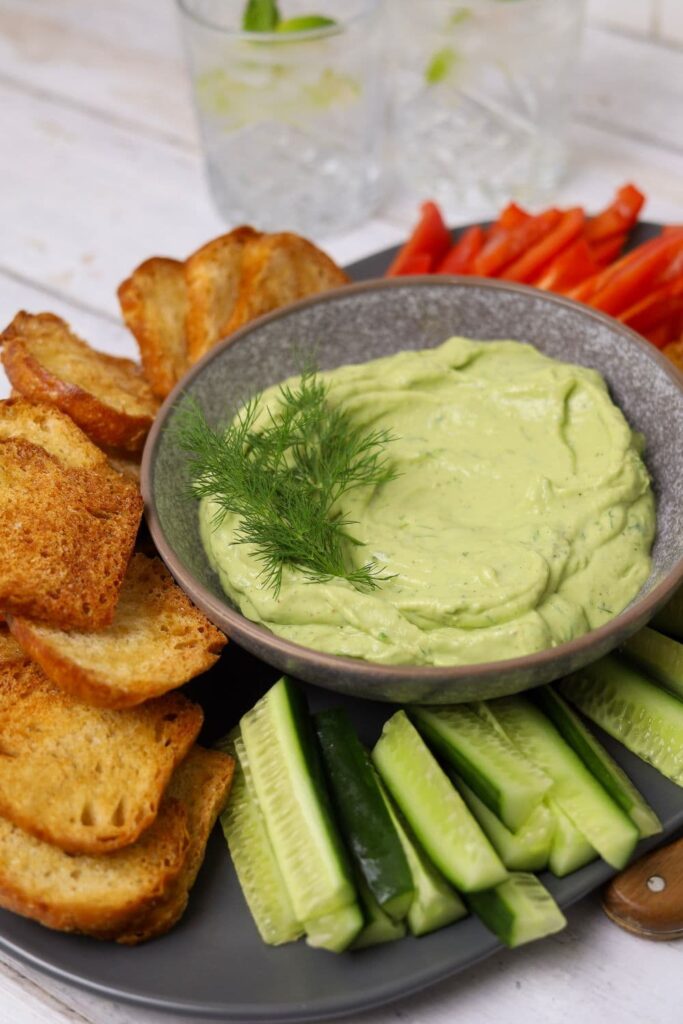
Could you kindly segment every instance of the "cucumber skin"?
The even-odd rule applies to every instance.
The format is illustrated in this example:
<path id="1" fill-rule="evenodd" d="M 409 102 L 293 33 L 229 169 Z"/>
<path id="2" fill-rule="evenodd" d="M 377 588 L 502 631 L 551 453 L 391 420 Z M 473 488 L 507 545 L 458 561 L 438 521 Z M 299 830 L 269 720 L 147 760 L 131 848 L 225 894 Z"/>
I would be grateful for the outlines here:
<path id="1" fill-rule="evenodd" d="M 467 900 L 473 911 L 494 934 L 510 949 L 556 933 L 566 926 L 566 919 L 550 894 L 533 874 L 522 872 L 515 872 L 492 890 L 469 894 Z M 538 908 L 533 906 L 533 902 L 544 904 L 544 912 L 539 920 L 534 920 Z"/>
<path id="2" fill-rule="evenodd" d="M 533 697 L 561 734 L 612 798 L 616 801 L 638 828 L 641 838 L 652 836 L 662 831 L 661 822 L 620 766 L 615 763 L 573 710 L 550 685 L 535 691 Z"/>
<path id="3" fill-rule="evenodd" d="M 683 786 L 683 702 L 651 681 L 636 667 L 616 655 L 609 655 L 564 680 L 560 687 L 562 694 L 608 733 L 679 786 Z M 618 714 L 609 709 L 609 704 L 617 706 Z"/>
<path id="4" fill-rule="evenodd" d="M 469 715 L 477 721 L 483 730 L 489 730 L 491 741 L 499 743 L 501 756 L 508 755 L 513 768 L 517 767 L 522 775 L 527 767 L 528 798 L 520 800 L 520 792 L 515 794 L 517 807 L 512 802 L 505 790 L 507 779 L 497 783 L 494 777 L 495 771 L 487 773 L 479 769 L 474 759 L 460 749 L 457 736 L 448 738 L 445 734 L 449 726 L 440 719 L 442 710 L 416 707 L 409 710 L 409 717 L 426 740 L 452 767 L 484 804 L 512 831 L 521 827 L 532 811 L 541 801 L 544 794 L 551 786 L 551 779 L 544 780 L 543 774 L 532 764 L 526 763 L 512 743 L 487 720 L 467 705 L 453 709 L 466 720 Z M 442 709 L 451 713 L 451 709 Z"/>
<path id="5" fill-rule="evenodd" d="M 297 770 L 306 780 L 328 851 L 334 862 L 333 870 L 336 875 L 336 894 L 325 899 L 321 905 L 315 904 L 315 913 L 306 913 L 303 905 L 296 907 L 301 902 L 288 879 L 287 865 L 284 861 L 276 840 L 271 834 L 271 827 L 265 807 L 261 804 L 272 846 L 286 882 L 295 911 L 302 922 L 330 914 L 356 902 L 356 891 L 352 880 L 351 867 L 335 822 L 316 738 L 302 691 L 289 677 L 283 676 L 239 722 L 254 776 L 253 763 L 248 740 L 249 718 L 259 706 L 269 698 L 274 699 L 273 692 L 279 687 L 281 696 L 286 706 L 288 736 L 282 742 L 292 748 L 296 756 Z"/>
<path id="6" fill-rule="evenodd" d="M 620 649 L 626 660 L 633 663 L 654 681 L 662 685 L 679 698 L 683 700 L 683 644 L 655 630 L 645 627 L 627 641 Z"/>
<path id="7" fill-rule="evenodd" d="M 393 803 L 382 782 L 378 778 L 378 784 L 397 832 L 407 858 L 415 887 L 415 896 L 410 906 L 406 920 L 412 935 L 417 937 L 437 930 L 466 916 L 469 911 L 458 894 L 427 856 L 403 819 L 400 811 Z"/>
<path id="8" fill-rule="evenodd" d="M 536 749 L 534 758 L 542 769 L 553 778 L 554 784 L 549 794 L 608 863 L 617 869 L 623 868 L 630 859 L 639 837 L 638 830 L 631 820 L 607 793 L 551 723 L 534 704 L 523 696 L 497 698 L 486 705 L 487 713 L 499 719 L 501 727 L 520 748 L 526 751 L 535 739 L 544 748 L 550 742 L 551 754 L 544 760 L 547 751 Z M 586 800 L 593 804 L 594 813 L 587 822 L 583 804 Z M 576 821 L 577 817 L 584 818 L 580 826 Z"/>
<path id="9" fill-rule="evenodd" d="M 342 831 L 357 866 L 378 906 L 396 921 L 405 917 L 415 894 L 412 876 L 405 853 L 380 791 L 374 771 L 368 756 L 343 709 L 330 709 L 313 717 L 325 767 Z"/>
<path id="10" fill-rule="evenodd" d="M 495 848 L 504 864 L 511 871 L 529 872 L 542 870 L 547 866 L 551 848 L 554 829 L 552 813 L 546 805 L 542 804 L 535 808 L 527 822 L 527 826 L 516 833 L 510 831 L 462 780 L 455 777 L 453 780 L 471 811 Z M 538 836 L 535 841 L 529 840 L 525 848 L 524 836 L 535 817 L 540 820 L 541 814 L 547 818 L 547 828 L 538 825 Z"/>
<path id="11" fill-rule="evenodd" d="M 563 877 L 585 866 L 598 858 L 598 854 L 585 837 L 562 810 L 552 799 L 548 798 L 547 802 L 555 821 L 555 827 L 548 862 L 548 869 L 557 877 Z"/>
<path id="12" fill-rule="evenodd" d="M 381 736 L 372 753 L 373 761 L 388 789 L 430 858 L 450 882 L 463 892 L 490 888 L 508 876 L 500 859 L 453 786 L 403 711 L 398 711 L 384 726 Z M 432 792 L 428 794 L 428 799 L 433 796 L 434 789 L 440 790 L 440 798 L 450 803 L 451 823 L 456 834 L 462 831 L 465 835 L 456 835 L 455 844 L 459 847 L 455 857 L 451 848 L 446 849 L 430 834 L 434 819 L 429 811 L 427 819 L 420 820 L 422 808 L 415 801 L 415 788 L 423 788 L 426 774 L 431 776 Z M 412 751 L 402 750 L 399 757 L 391 749 L 398 733 L 400 746 L 412 745 Z M 415 763 L 419 758 L 422 770 L 415 777 Z M 406 797 L 405 788 L 407 780 L 413 791 Z M 406 779 L 406 770 L 413 770 L 412 780 Z M 403 779 L 396 779 L 396 769 Z M 470 849 L 461 848 L 469 842 Z"/>

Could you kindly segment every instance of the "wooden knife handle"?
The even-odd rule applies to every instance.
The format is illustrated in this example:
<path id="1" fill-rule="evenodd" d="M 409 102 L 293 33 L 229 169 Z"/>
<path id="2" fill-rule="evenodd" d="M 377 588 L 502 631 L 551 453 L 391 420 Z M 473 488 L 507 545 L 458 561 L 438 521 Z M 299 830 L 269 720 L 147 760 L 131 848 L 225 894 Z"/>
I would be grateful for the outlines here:
<path id="1" fill-rule="evenodd" d="M 611 920 L 623 928 L 637 935 L 654 940 L 667 940 L 683 936 L 683 837 L 668 845 L 657 849 L 643 856 L 614 878 L 604 889 L 602 904 L 605 912 Z"/>

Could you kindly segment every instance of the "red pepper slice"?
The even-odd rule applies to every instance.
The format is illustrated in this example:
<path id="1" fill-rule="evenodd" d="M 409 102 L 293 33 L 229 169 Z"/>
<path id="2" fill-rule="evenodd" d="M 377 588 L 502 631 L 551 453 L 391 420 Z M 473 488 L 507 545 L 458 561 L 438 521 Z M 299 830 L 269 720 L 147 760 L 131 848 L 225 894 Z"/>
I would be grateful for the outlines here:
<path id="1" fill-rule="evenodd" d="M 671 318 L 683 309 L 683 274 L 672 282 L 663 284 L 620 314 L 617 319 L 643 334 Z"/>
<path id="2" fill-rule="evenodd" d="M 552 261 L 532 282 L 536 287 L 561 293 L 585 280 L 595 274 L 599 269 L 591 249 L 584 237 L 579 237 L 565 249 L 556 256 Z"/>
<path id="3" fill-rule="evenodd" d="M 485 234 L 484 229 L 478 225 L 474 225 L 464 231 L 436 269 L 436 274 L 469 274 L 473 272 L 472 267 L 474 260 L 484 244 Z"/>
<path id="4" fill-rule="evenodd" d="M 427 253 L 416 253 L 404 259 L 398 272 L 394 272 L 393 276 L 404 276 L 429 274 L 433 272 L 433 257 Z"/>
<path id="5" fill-rule="evenodd" d="M 590 244 L 591 251 L 597 264 L 604 268 L 616 259 L 621 254 L 627 237 L 627 233 L 621 233 L 595 243 Z"/>
<path id="6" fill-rule="evenodd" d="M 593 307 L 616 316 L 638 301 L 683 250 L 683 231 L 658 237 L 637 248 L 604 272 L 606 279 L 590 298 L 589 303 Z"/>
<path id="7" fill-rule="evenodd" d="M 404 267 L 415 255 L 428 255 L 430 259 L 430 265 L 427 272 L 437 266 L 450 248 L 452 243 L 452 238 L 445 224 L 438 206 L 433 201 L 426 201 L 421 206 L 421 214 L 420 219 L 407 242 L 403 246 L 386 272 L 386 276 L 398 276 L 406 273 Z"/>
<path id="8" fill-rule="evenodd" d="M 491 227 L 491 236 L 499 230 L 508 231 L 532 219 L 532 215 L 526 211 L 514 202 L 511 202 L 502 210 L 498 218 Z"/>
<path id="9" fill-rule="evenodd" d="M 554 228 L 504 270 L 501 275 L 502 279 L 520 282 L 528 282 L 560 252 L 581 233 L 585 222 L 585 215 L 582 208 L 577 207 L 569 210 L 562 214 L 560 219 Z"/>
<path id="10" fill-rule="evenodd" d="M 627 184 L 619 189 L 612 203 L 601 213 L 589 220 L 585 229 L 585 237 L 590 242 L 596 242 L 601 241 L 614 235 L 627 232 L 635 223 L 645 200 L 644 194 L 631 184 Z"/>
<path id="11" fill-rule="evenodd" d="M 474 273 L 481 276 L 495 276 L 554 228 L 561 218 L 560 210 L 549 209 L 509 230 L 502 230 L 493 232 L 474 262 Z"/>

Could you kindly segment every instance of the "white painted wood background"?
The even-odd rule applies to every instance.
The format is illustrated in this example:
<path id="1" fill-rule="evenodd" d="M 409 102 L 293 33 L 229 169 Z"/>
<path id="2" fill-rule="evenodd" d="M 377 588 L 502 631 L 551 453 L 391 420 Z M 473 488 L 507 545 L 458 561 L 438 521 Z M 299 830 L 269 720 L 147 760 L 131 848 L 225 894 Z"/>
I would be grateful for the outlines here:
<path id="1" fill-rule="evenodd" d="M 225 228 L 206 194 L 172 0 L 0 0 L 0 324 L 6 324 L 18 309 L 57 311 L 97 347 L 133 356 L 135 347 L 119 321 L 114 289 L 141 259 L 155 253 L 182 256 Z M 576 113 L 572 129 L 572 168 L 556 201 L 598 208 L 625 179 L 635 180 L 649 194 L 648 217 L 683 222 L 683 49 L 683 0 L 590 0 L 591 22 L 577 79 Z M 544 943 L 499 956 L 408 1001 L 353 1018 L 357 1024 L 443 1024 L 457 1020 L 459 1024 L 577 1024 L 679 1024 L 683 1019 L 683 943 L 648 944 L 619 931 L 603 917 L 596 898 L 589 898 L 569 913 L 569 929 Z M 0 1024 L 152 1024 L 169 1018 L 103 1000 L 55 982 L 0 954 Z M 343 263 L 402 239 L 414 217 L 416 197 L 397 198 L 361 229 L 326 242 L 327 249 Z M 7 393 L 6 381 L 0 376 L 0 395 Z"/>

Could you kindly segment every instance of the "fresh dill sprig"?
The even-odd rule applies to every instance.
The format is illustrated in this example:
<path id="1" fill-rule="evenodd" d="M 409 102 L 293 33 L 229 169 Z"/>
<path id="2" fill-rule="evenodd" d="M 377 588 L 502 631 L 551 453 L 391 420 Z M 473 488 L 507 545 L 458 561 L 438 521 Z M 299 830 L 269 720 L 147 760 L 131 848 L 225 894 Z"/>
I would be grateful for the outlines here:
<path id="1" fill-rule="evenodd" d="M 355 424 L 344 408 L 329 404 L 327 387 L 311 369 L 305 371 L 294 386 L 282 385 L 276 413 L 269 411 L 265 425 L 255 429 L 260 403 L 259 396 L 249 400 L 226 430 L 211 429 L 199 404 L 188 399 L 178 411 L 173 431 L 175 443 L 187 454 L 194 497 L 211 497 L 218 506 L 214 524 L 218 526 L 228 512 L 240 518 L 235 542 L 253 544 L 265 582 L 279 595 L 284 565 L 296 566 L 310 581 L 324 581 L 340 576 L 359 589 L 374 589 L 389 578 L 372 559 L 358 568 L 349 563 L 348 546 L 361 543 L 348 531 L 353 524 L 338 506 L 341 498 L 357 486 L 382 484 L 397 475 L 383 451 L 392 438 L 384 429 L 368 432 Z"/>

